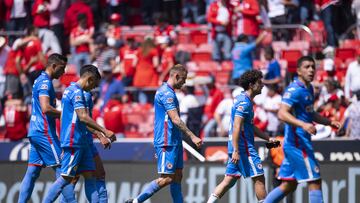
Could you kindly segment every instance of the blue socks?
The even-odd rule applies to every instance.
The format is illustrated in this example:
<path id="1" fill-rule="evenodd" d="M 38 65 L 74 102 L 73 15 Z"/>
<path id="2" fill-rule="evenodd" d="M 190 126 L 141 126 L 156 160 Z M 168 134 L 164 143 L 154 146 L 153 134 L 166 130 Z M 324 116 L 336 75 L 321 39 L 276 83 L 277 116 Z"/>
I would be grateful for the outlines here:
<path id="1" fill-rule="evenodd" d="M 73 183 L 71 183 L 67 185 L 62 189 L 60 198 L 60 202 L 63 203 L 75 203 L 77 202 L 75 196 L 74 190 L 75 186 Z"/>
<path id="2" fill-rule="evenodd" d="M 179 183 L 171 183 L 170 186 L 170 190 L 173 201 L 173 203 L 183 203 L 183 198 L 181 188 L 181 184 Z"/>
<path id="3" fill-rule="evenodd" d="M 147 200 L 149 198 L 155 193 L 160 190 L 160 186 L 157 184 L 155 180 L 154 181 L 153 180 L 137 198 L 138 203 L 139 202 L 143 202 Z"/>
<path id="4" fill-rule="evenodd" d="M 105 180 L 97 179 L 96 182 L 96 186 L 99 197 L 99 203 L 107 203 L 108 201 L 107 191 L 106 187 Z"/>
<path id="5" fill-rule="evenodd" d="M 267 195 L 265 201 L 264 199 L 264 203 L 273 203 L 278 202 L 286 196 L 286 194 L 279 188 L 281 187 L 277 187 L 273 190 Z"/>
<path id="6" fill-rule="evenodd" d="M 31 166 L 29 165 L 28 167 L 25 175 L 22 182 L 20 191 L 18 203 L 25 203 L 30 199 L 35 183 L 36 179 L 39 177 L 41 169 L 41 167 L 35 166 Z"/>
<path id="7" fill-rule="evenodd" d="M 309 194 L 310 203 L 323 203 L 323 199 L 322 192 L 321 190 L 311 190 L 310 189 Z"/>
<path id="8" fill-rule="evenodd" d="M 65 180 L 61 175 L 53 184 L 49 190 L 49 191 L 43 202 L 44 203 L 51 203 L 55 201 L 61 192 L 64 187 L 68 184 L 69 184 L 69 182 Z"/>
<path id="9" fill-rule="evenodd" d="M 99 202 L 99 198 L 96 186 L 96 179 L 94 178 L 86 178 L 85 181 L 85 193 L 87 198 L 90 203 L 97 203 Z"/>

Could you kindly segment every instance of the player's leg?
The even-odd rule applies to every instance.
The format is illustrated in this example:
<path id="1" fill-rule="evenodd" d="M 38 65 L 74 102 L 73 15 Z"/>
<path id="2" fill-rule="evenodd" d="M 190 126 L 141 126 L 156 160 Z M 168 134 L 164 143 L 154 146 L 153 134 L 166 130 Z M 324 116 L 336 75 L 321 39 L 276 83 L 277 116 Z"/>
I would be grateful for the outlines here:
<path id="1" fill-rule="evenodd" d="M 323 201 L 323 199 L 321 187 L 321 179 L 317 179 L 319 180 L 312 181 L 308 183 L 309 195 L 310 203 L 322 203 Z"/>
<path id="2" fill-rule="evenodd" d="M 44 166 L 44 162 L 43 162 L 39 153 L 36 148 L 37 147 L 36 142 L 32 137 L 28 140 L 30 141 L 29 158 L 27 170 L 22 182 L 21 185 L 18 202 L 21 203 L 26 202 L 30 199 L 35 183 L 35 182 L 39 176 L 42 168 Z"/>
<path id="3" fill-rule="evenodd" d="M 183 202 L 183 198 L 181 184 L 182 179 L 183 175 L 182 168 L 183 170 L 183 148 L 182 146 L 178 146 L 176 147 L 177 155 L 175 158 L 175 163 L 174 167 L 176 168 L 174 180 L 170 185 L 170 190 L 172 198 L 174 203 L 181 203 Z"/>
<path id="4" fill-rule="evenodd" d="M 72 182 L 72 181 L 77 174 L 77 170 L 80 162 L 83 151 L 83 150 L 72 148 L 64 148 L 63 151 L 63 158 L 61 164 L 61 174 L 52 185 L 50 188 L 48 193 L 45 198 L 43 202 L 46 203 L 54 202 L 60 194 L 64 187 Z"/>
<path id="5" fill-rule="evenodd" d="M 263 202 L 264 201 L 267 194 L 265 186 L 265 179 L 264 175 L 260 175 L 260 176 L 253 177 L 252 179 L 254 183 L 254 185 L 256 196 L 259 202 Z"/>
<path id="6" fill-rule="evenodd" d="M 75 187 L 80 177 L 77 175 L 76 177 L 72 179 L 71 183 L 65 186 L 62 190 L 60 197 L 60 203 L 71 203 L 76 202 L 75 191 L 74 193 Z"/>
<path id="7" fill-rule="evenodd" d="M 280 201 L 287 195 L 292 192 L 296 190 L 298 184 L 296 180 L 283 180 L 280 186 L 279 186 L 274 189 L 267 195 L 265 200 L 264 203 L 276 203 Z"/>
<path id="8" fill-rule="evenodd" d="M 83 157 L 82 155 L 80 163 L 79 165 L 78 172 L 82 174 L 85 180 L 85 192 L 87 199 L 90 203 L 95 203 L 99 202 L 99 195 L 97 191 L 96 183 L 96 179 L 94 175 L 95 169 L 95 164 L 92 151 L 91 152 L 91 148 L 84 148 Z"/>
<path id="9" fill-rule="evenodd" d="M 105 170 L 101 159 L 99 155 L 97 155 L 94 157 L 95 165 L 96 169 L 94 174 L 96 179 L 96 185 L 99 197 L 99 202 L 102 203 L 107 203 L 108 201 L 107 191 L 105 181 Z"/>
<path id="10" fill-rule="evenodd" d="M 231 188 L 235 185 L 237 180 L 238 180 L 240 176 L 232 176 L 226 175 L 220 184 L 216 186 L 216 187 L 214 191 L 210 196 L 207 202 L 208 203 L 213 203 L 217 201 L 219 199 Z"/>
<path id="11" fill-rule="evenodd" d="M 172 183 L 175 178 L 176 165 L 174 165 L 175 161 L 175 147 L 155 147 L 157 157 L 158 157 L 157 165 L 158 169 L 158 174 L 160 174 L 160 178 L 153 180 L 137 198 L 127 200 L 126 203 L 138 203 L 146 201 L 148 199 L 158 191 L 162 188 Z"/>

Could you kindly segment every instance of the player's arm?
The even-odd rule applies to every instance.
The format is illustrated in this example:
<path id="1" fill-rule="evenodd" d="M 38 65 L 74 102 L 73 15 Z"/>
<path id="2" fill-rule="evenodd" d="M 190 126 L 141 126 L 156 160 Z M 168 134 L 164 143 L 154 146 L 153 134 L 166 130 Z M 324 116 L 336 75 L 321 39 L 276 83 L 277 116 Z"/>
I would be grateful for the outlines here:
<path id="1" fill-rule="evenodd" d="M 56 118 L 60 118 L 61 112 L 57 110 L 57 109 L 50 105 L 50 99 L 49 97 L 44 95 L 40 95 L 39 97 L 40 105 L 42 113 L 47 114 L 45 115 L 51 116 Z"/>
<path id="2" fill-rule="evenodd" d="M 270 139 L 269 135 L 261 131 L 258 127 L 254 126 L 254 129 L 253 127 L 255 135 L 262 139 L 267 140 L 265 141 L 270 141 Z"/>
<path id="3" fill-rule="evenodd" d="M 233 148 L 232 159 L 231 161 L 236 164 L 238 162 L 240 158 L 239 151 L 239 136 L 241 128 L 244 122 L 244 118 L 239 116 L 235 116 L 234 119 L 233 125 L 232 138 L 232 144 Z"/>
<path id="4" fill-rule="evenodd" d="M 341 126 L 340 122 L 336 121 L 333 121 L 327 118 L 320 115 L 319 113 L 315 112 L 314 113 L 313 118 L 314 122 L 324 125 L 329 125 L 334 128 L 339 129 Z"/>
<path id="5" fill-rule="evenodd" d="M 88 126 L 87 125 L 87 129 L 100 140 L 100 142 L 104 147 L 104 149 L 109 148 L 110 150 L 111 144 L 112 141 L 101 132 L 92 128 Z"/>
<path id="6" fill-rule="evenodd" d="M 284 122 L 294 126 L 303 128 L 305 131 L 311 134 L 316 134 L 316 130 L 314 125 L 311 123 L 306 123 L 298 119 L 291 114 L 291 109 L 292 107 L 287 104 L 283 103 L 282 103 L 279 110 L 278 114 L 278 118 Z"/>
<path id="7" fill-rule="evenodd" d="M 168 110 L 167 113 L 173 124 L 182 131 L 185 135 L 189 137 L 192 141 L 198 148 L 200 147 L 202 143 L 201 139 L 197 137 L 194 133 L 189 130 L 186 125 L 180 118 L 178 114 L 177 109 L 171 109 L 173 110 Z"/>
<path id="8" fill-rule="evenodd" d="M 85 108 L 79 108 L 75 109 L 75 110 L 78 117 L 81 122 L 85 123 L 86 126 L 98 131 L 102 132 L 107 137 L 111 139 L 111 141 L 115 141 L 116 139 L 116 138 L 113 132 L 102 127 L 93 120 L 88 114 Z"/>

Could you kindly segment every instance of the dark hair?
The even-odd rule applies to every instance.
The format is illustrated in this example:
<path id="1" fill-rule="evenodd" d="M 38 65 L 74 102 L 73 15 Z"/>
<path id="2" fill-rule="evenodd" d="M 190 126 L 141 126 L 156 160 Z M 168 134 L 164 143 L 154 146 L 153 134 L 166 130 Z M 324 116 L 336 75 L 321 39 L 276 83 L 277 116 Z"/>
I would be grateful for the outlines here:
<path id="1" fill-rule="evenodd" d="M 243 73 L 239 79 L 239 85 L 245 89 L 243 90 L 248 90 L 250 85 L 251 84 L 255 84 L 257 80 L 263 78 L 262 72 L 258 70 L 249 70 L 244 73 L 244 75 Z"/>
<path id="2" fill-rule="evenodd" d="M 187 69 L 182 65 L 181 64 L 177 64 L 175 65 L 170 69 L 169 74 L 171 75 L 175 73 L 178 73 L 183 72 L 187 73 Z"/>
<path id="3" fill-rule="evenodd" d="M 247 42 L 248 40 L 248 36 L 244 34 L 241 34 L 237 37 L 236 42 Z"/>
<path id="4" fill-rule="evenodd" d="M 79 13 L 77 16 L 77 21 L 79 22 L 83 20 L 86 20 L 87 19 L 87 15 L 83 13 Z"/>
<path id="5" fill-rule="evenodd" d="M 45 66 L 50 66 L 52 64 L 65 63 L 66 65 L 67 61 L 67 57 L 57 53 L 54 53 L 50 55 L 47 60 L 47 65 Z"/>
<path id="6" fill-rule="evenodd" d="M 33 25 L 29 25 L 26 29 L 26 34 L 29 35 L 33 33 L 33 32 L 38 28 Z"/>
<path id="7" fill-rule="evenodd" d="M 101 78 L 101 76 L 97 67 L 93 65 L 89 64 L 87 65 L 82 66 L 82 67 L 80 71 L 80 77 L 81 77 L 86 74 L 91 74 L 96 77 L 96 78 L 100 80 Z"/>
<path id="8" fill-rule="evenodd" d="M 272 47 L 270 46 L 268 46 L 264 48 L 265 54 L 267 54 L 271 56 L 271 58 L 274 58 L 274 51 Z"/>
<path id="9" fill-rule="evenodd" d="M 313 57 L 309 56 L 304 56 L 300 57 L 297 61 L 297 68 L 300 68 L 303 62 L 305 61 L 309 61 L 314 63 L 315 65 L 315 61 Z"/>

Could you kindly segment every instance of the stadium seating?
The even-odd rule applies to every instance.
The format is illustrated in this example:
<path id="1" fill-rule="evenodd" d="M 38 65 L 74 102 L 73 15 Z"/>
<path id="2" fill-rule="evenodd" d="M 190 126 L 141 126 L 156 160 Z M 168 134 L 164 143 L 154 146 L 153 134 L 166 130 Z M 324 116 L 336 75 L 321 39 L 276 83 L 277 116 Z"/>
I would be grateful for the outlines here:
<path id="1" fill-rule="evenodd" d="M 340 59 L 344 62 L 347 60 L 345 59 L 354 58 L 355 58 L 356 53 L 356 49 L 352 48 L 337 48 L 335 52 L 335 57 Z"/>
<path id="2" fill-rule="evenodd" d="M 211 44 L 201 44 L 192 54 L 192 58 L 191 56 L 192 61 L 198 62 L 203 61 L 210 61 L 212 60 L 212 56 L 211 51 L 212 53 L 212 48 Z"/>
<path id="3" fill-rule="evenodd" d="M 194 31 L 191 31 L 190 36 L 191 43 L 193 43 L 197 45 L 204 44 L 208 42 L 208 32 L 205 30 L 198 30 Z"/>
<path id="4" fill-rule="evenodd" d="M 287 68 L 288 72 L 292 73 L 296 72 L 297 63 L 297 59 L 301 57 L 303 55 L 301 51 L 302 50 L 282 50 L 281 54 L 281 58 L 287 61 Z"/>

